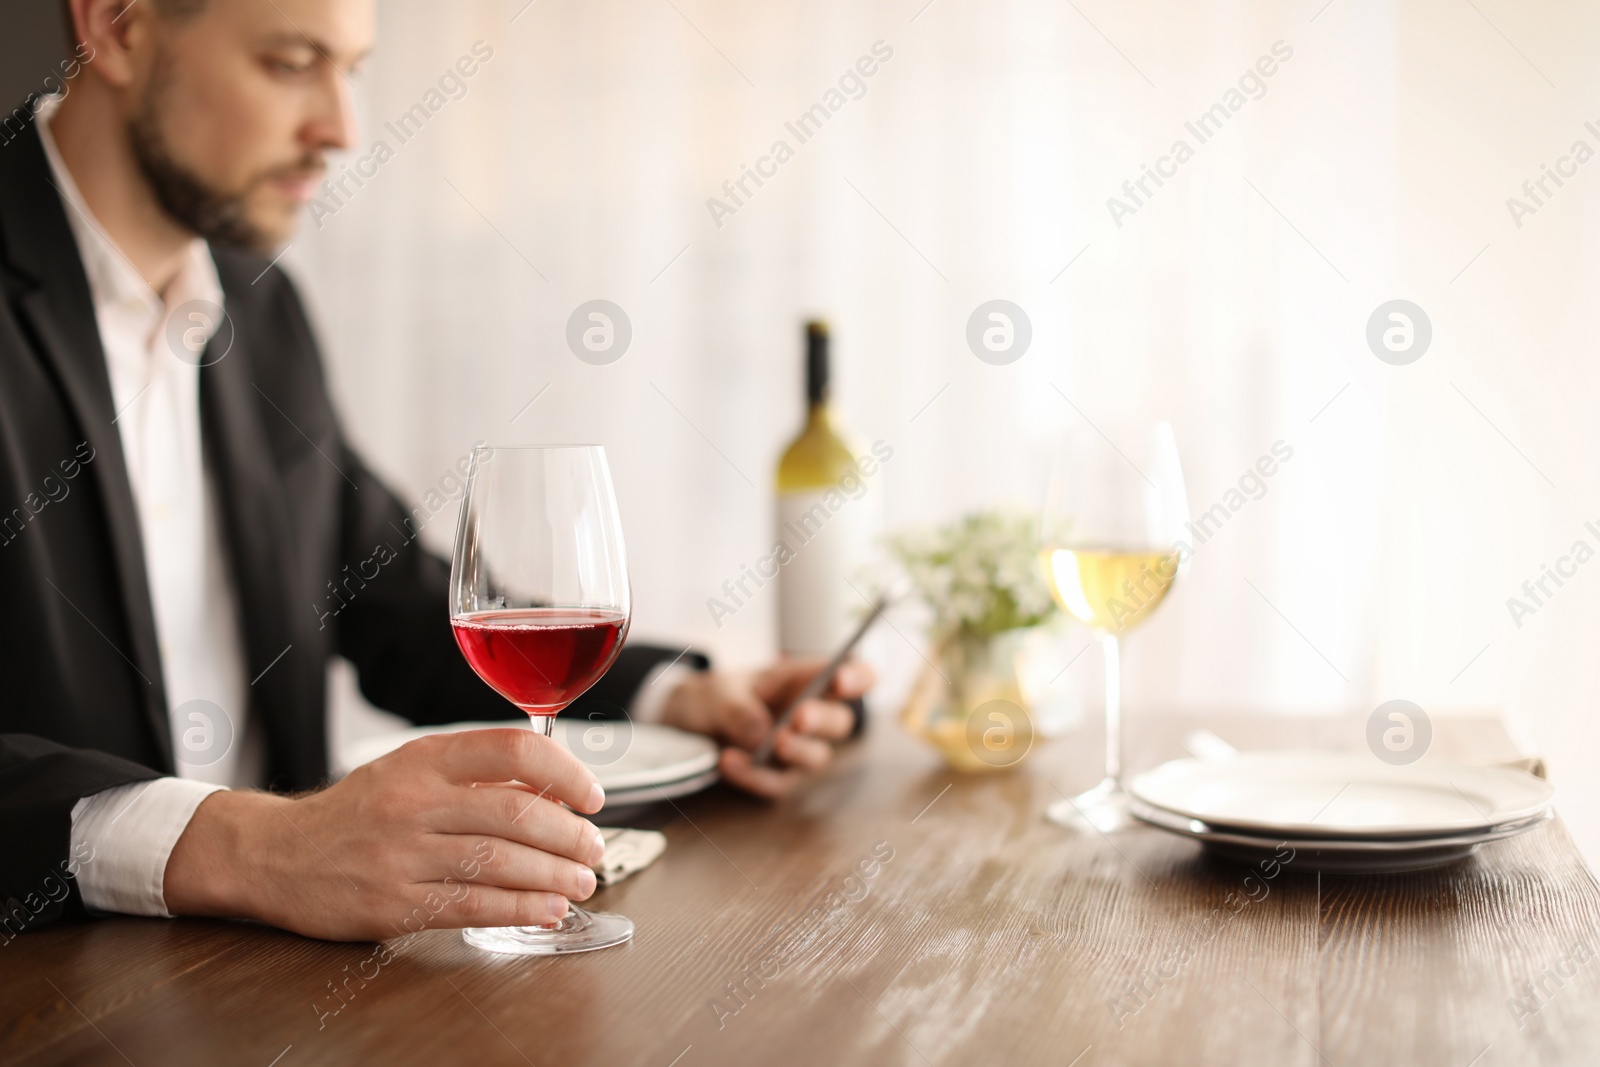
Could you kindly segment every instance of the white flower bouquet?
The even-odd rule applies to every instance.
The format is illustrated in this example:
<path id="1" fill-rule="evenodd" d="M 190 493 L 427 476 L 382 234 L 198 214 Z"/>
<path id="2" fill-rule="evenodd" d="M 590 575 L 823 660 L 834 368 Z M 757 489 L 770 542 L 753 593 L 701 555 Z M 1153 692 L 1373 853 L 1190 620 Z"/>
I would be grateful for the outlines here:
<path id="1" fill-rule="evenodd" d="M 892 536 L 885 545 L 930 613 L 930 657 L 900 716 L 904 727 L 934 744 L 953 767 L 974 772 L 1014 766 L 1031 748 L 1035 729 L 1017 667 L 1028 634 L 1059 615 L 1042 573 L 1039 558 L 1041 546 L 1036 523 L 1030 517 L 997 510 L 968 514 L 944 525 Z"/>
<path id="2" fill-rule="evenodd" d="M 1002 511 L 976 512 L 937 527 L 910 531 L 888 538 L 887 550 L 905 573 L 916 596 L 927 605 L 932 614 L 931 635 L 935 641 L 985 639 L 1010 630 L 1034 627 L 1050 620 L 1057 610 L 1040 570 L 1037 524 L 1031 517 Z"/>

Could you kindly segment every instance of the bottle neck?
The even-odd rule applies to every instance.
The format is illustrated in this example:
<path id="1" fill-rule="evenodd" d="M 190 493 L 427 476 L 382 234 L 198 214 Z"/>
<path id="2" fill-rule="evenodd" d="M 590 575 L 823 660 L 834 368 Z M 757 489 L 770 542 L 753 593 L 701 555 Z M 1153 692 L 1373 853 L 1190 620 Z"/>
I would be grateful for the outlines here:
<path id="1" fill-rule="evenodd" d="M 829 336 L 821 323 L 814 322 L 807 325 L 806 340 L 806 391 L 808 406 L 813 409 L 827 405 L 830 373 L 829 346 Z"/>
<path id="2" fill-rule="evenodd" d="M 811 401 L 808 405 L 806 423 L 807 429 L 826 429 L 831 428 L 831 421 L 827 397 L 825 393 L 820 400 Z"/>

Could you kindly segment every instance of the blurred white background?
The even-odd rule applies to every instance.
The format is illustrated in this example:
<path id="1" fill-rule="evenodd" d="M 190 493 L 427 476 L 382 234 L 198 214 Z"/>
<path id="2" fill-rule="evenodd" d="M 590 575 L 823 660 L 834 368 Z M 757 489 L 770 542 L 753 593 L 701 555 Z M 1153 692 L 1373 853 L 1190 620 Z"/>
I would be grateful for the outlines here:
<path id="1" fill-rule="evenodd" d="M 1506 602 L 1600 522 L 1595 238 L 1599 162 L 1588 162 L 1517 225 L 1506 202 L 1582 141 L 1600 151 L 1600 7 L 1479 0 L 1152 3 L 1040 0 L 775 0 L 391 1 L 381 5 L 379 47 L 357 89 L 361 157 L 381 138 L 397 151 L 340 210 L 306 226 L 286 257 L 315 310 L 348 431 L 378 470 L 414 500 L 436 484 L 473 442 L 602 441 L 609 449 L 627 528 L 637 606 L 635 636 L 703 646 L 727 665 L 759 663 L 774 647 L 773 588 L 718 629 L 705 602 L 772 543 L 771 468 L 802 417 L 800 319 L 822 313 L 835 326 L 835 403 L 857 441 L 895 449 L 873 490 L 889 528 L 994 504 L 1037 506 L 1043 446 L 1081 413 L 1105 427 L 1127 417 L 1170 417 L 1184 451 L 1191 507 L 1206 510 L 1280 439 L 1294 455 L 1199 553 L 1190 579 L 1127 647 L 1129 730 L 1143 709 L 1361 711 L 1403 697 L 1435 714 L 1503 710 L 1529 746 L 1551 758 L 1564 813 L 1592 861 L 1600 854 L 1594 714 L 1600 623 L 1600 561 L 1585 566 L 1519 627 Z M 595 297 L 621 304 L 634 325 L 631 349 L 609 367 L 580 363 L 563 341 L 568 314 Z M 967 316 L 991 298 L 1014 300 L 1032 318 L 1033 347 L 1009 367 L 981 363 L 965 345 Z M 1381 363 L 1364 336 L 1373 309 L 1396 297 L 1419 303 L 1433 322 L 1432 347 L 1408 367 Z M 786 128 L 880 40 L 894 54 L 804 146 Z M 494 55 L 404 146 L 387 128 L 480 40 Z M 1293 54 L 1203 146 L 1186 129 L 1280 41 Z M 797 153 L 719 228 L 705 204 L 782 137 Z M 1106 204 L 1181 137 L 1196 153 L 1119 228 Z M 893 708 L 917 654 L 888 630 L 872 650 L 887 674 L 880 707 Z M 1071 668 L 1097 699 L 1098 656 Z M 426 530 L 436 547 L 449 542 L 454 509 Z"/>

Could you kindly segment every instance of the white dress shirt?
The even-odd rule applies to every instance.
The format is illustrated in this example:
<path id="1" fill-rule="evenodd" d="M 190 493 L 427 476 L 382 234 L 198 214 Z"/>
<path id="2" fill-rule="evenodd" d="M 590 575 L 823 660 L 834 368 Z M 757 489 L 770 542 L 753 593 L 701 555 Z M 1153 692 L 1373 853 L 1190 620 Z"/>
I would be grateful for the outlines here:
<path id="1" fill-rule="evenodd" d="M 264 771 L 264 744 L 248 713 L 245 655 L 235 596 L 202 447 L 199 399 L 199 353 L 221 322 L 198 305 L 186 308 L 177 329 L 168 330 L 171 313 L 196 300 L 220 311 L 224 296 L 206 243 L 193 240 L 179 274 L 158 294 L 103 232 L 62 160 L 50 132 L 55 100 L 40 110 L 37 126 L 88 279 L 110 379 L 118 430 L 139 522 L 178 775 L 114 788 L 80 800 L 71 812 L 73 853 L 94 856 L 77 874 L 84 901 L 93 910 L 168 916 L 162 886 L 167 858 L 200 801 L 218 787 L 259 785 Z"/>
<path id="2" fill-rule="evenodd" d="M 49 129 L 58 100 L 49 100 L 39 110 L 37 127 L 88 278 L 141 532 L 178 775 L 111 788 L 78 801 L 72 811 L 71 854 L 92 856 L 76 874 L 84 902 L 90 910 L 170 917 L 164 898 L 164 875 L 169 855 L 200 802 L 218 788 L 261 786 L 265 776 L 265 744 L 259 724 L 249 717 L 246 662 L 236 598 L 219 523 L 217 496 L 203 453 L 199 401 L 199 355 L 220 324 L 220 315 L 184 306 L 198 300 L 220 313 L 225 298 L 206 242 L 194 239 L 179 274 L 158 294 L 98 225 L 57 150 Z M 680 663 L 653 669 L 631 703 L 630 713 L 637 721 L 656 721 L 671 691 L 691 670 Z"/>

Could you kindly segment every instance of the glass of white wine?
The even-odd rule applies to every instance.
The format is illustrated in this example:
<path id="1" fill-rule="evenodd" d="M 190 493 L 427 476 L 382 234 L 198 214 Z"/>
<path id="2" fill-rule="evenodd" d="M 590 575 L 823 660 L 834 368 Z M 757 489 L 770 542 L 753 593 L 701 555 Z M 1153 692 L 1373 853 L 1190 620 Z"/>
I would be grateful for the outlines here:
<path id="1" fill-rule="evenodd" d="M 1065 611 L 1094 630 L 1105 656 L 1106 777 L 1090 791 L 1053 803 L 1046 813 L 1053 822 L 1077 828 L 1087 825 L 1108 833 L 1128 825 L 1127 796 L 1122 787 L 1122 738 L 1120 641 L 1127 632 L 1146 621 L 1165 599 L 1189 560 L 1188 510 L 1176 440 L 1169 423 L 1096 427 L 1085 425 L 1067 435 L 1057 449 L 1044 508 L 1042 563 L 1053 597 Z"/>

